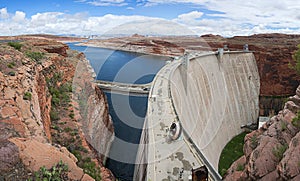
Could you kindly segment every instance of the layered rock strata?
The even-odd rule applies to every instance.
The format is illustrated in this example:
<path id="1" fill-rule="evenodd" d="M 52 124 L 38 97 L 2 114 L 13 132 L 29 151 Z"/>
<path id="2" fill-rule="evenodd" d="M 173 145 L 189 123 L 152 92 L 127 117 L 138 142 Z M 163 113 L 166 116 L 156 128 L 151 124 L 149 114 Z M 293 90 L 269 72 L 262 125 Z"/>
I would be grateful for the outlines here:
<path id="1" fill-rule="evenodd" d="M 75 73 L 75 67 L 79 62 L 86 61 L 83 55 L 72 51 L 64 44 L 58 43 L 53 41 L 32 39 L 27 41 L 21 42 L 22 46 L 20 50 L 15 49 L 9 46 L 5 43 L 1 43 L 0 50 L 0 114 L 0 180 L 25 180 L 31 178 L 34 172 L 38 171 L 40 167 L 44 166 L 48 169 L 61 161 L 68 165 L 68 176 L 69 180 L 93 180 L 90 176 L 84 173 L 83 169 L 77 166 L 77 158 L 63 146 L 53 143 L 53 127 L 50 114 L 52 107 L 51 101 L 52 97 L 50 93 L 48 81 L 55 73 L 63 73 L 63 75 L 57 84 L 63 84 L 72 80 Z M 102 110 L 95 119 L 83 120 L 78 116 L 73 119 L 71 115 L 60 115 L 60 119 L 65 120 L 65 124 L 70 125 L 75 125 L 78 129 L 79 134 L 82 139 L 82 144 L 88 151 L 92 149 L 88 146 L 93 144 L 93 140 L 89 139 L 88 129 L 81 129 L 91 124 L 97 124 L 99 127 L 93 127 L 93 132 L 96 138 L 102 139 L 103 145 L 98 145 L 97 149 L 109 150 L 109 146 L 113 136 L 113 126 L 108 114 L 107 105 L 101 91 L 94 86 L 95 94 L 91 94 L 89 98 L 98 109 Z M 110 171 L 102 166 L 103 159 L 99 159 L 102 173 L 102 180 L 110 180 L 114 179 Z M 77 104 L 71 98 L 70 106 L 74 107 L 74 111 L 68 111 L 80 116 L 80 110 L 75 109 Z M 110 135 L 106 135 L 100 130 L 104 127 L 110 127 Z M 91 141 L 89 144 L 84 140 Z M 85 78 L 90 80 L 90 76 Z"/>

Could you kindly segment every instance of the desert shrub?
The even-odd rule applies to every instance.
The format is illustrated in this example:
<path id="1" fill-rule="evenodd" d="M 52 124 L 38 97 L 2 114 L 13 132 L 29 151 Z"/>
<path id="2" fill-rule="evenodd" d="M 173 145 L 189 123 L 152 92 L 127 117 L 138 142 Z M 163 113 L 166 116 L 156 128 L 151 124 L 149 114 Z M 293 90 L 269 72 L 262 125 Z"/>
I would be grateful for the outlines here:
<path id="1" fill-rule="evenodd" d="M 58 112 L 54 109 L 51 109 L 50 113 L 50 117 L 51 121 L 55 121 L 59 120 L 59 116 Z"/>
<path id="2" fill-rule="evenodd" d="M 18 42 L 8 42 L 8 45 L 14 48 L 19 51 L 21 50 L 22 44 L 21 44 Z"/>
<path id="3" fill-rule="evenodd" d="M 287 128 L 288 123 L 284 121 L 281 121 L 281 131 L 285 131 Z"/>
<path id="4" fill-rule="evenodd" d="M 69 116 L 71 119 L 74 119 L 75 115 L 74 113 L 70 113 Z"/>
<path id="5" fill-rule="evenodd" d="M 292 70 L 293 68 L 300 76 L 300 44 L 296 47 L 298 47 L 298 49 L 293 56 L 294 64 L 295 65 L 289 64 L 289 66 Z"/>
<path id="6" fill-rule="evenodd" d="M 272 152 L 274 156 L 280 160 L 283 158 L 283 155 L 286 150 L 287 150 L 288 146 L 287 144 L 283 144 L 285 145 L 280 145 L 274 148 L 273 148 Z"/>
<path id="7" fill-rule="evenodd" d="M 296 116 L 297 117 L 293 118 L 292 123 L 295 127 L 300 128 L 300 111 L 299 111 Z"/>
<path id="8" fill-rule="evenodd" d="M 7 64 L 7 67 L 12 69 L 13 68 L 15 67 L 13 66 L 17 65 L 13 62 L 11 62 Z"/>
<path id="9" fill-rule="evenodd" d="M 65 133 L 66 132 L 69 132 L 73 130 L 69 127 L 68 127 L 64 128 Z"/>
<path id="10" fill-rule="evenodd" d="M 44 56 L 44 53 L 38 52 L 26 52 L 26 56 L 30 58 L 31 58 L 31 60 L 38 62 L 42 60 Z"/>
<path id="11" fill-rule="evenodd" d="M 23 96 L 23 99 L 26 100 L 31 100 L 32 96 L 33 95 L 29 92 L 25 92 Z"/>
<path id="12" fill-rule="evenodd" d="M 7 74 L 11 76 L 15 76 L 15 72 L 13 71 L 11 71 Z"/>
<path id="13" fill-rule="evenodd" d="M 78 166 L 82 168 L 84 172 L 85 173 L 89 175 L 97 181 L 101 181 L 101 172 L 99 166 L 96 165 L 95 162 L 92 161 L 90 157 L 87 157 L 83 158 L 79 150 L 81 150 L 77 147 L 74 149 L 67 148 L 71 151 L 71 152 L 78 160 Z"/>
<path id="14" fill-rule="evenodd" d="M 256 134 L 255 134 L 252 136 L 250 142 L 251 140 L 251 145 L 250 145 L 252 149 L 255 149 L 258 145 L 258 138 Z"/>
<path id="15" fill-rule="evenodd" d="M 237 171 L 243 171 L 245 167 L 244 165 L 240 164 L 238 164 L 236 170 Z"/>
<path id="16" fill-rule="evenodd" d="M 54 166 L 50 169 L 49 170 L 45 168 L 45 166 L 42 167 L 38 170 L 40 171 L 35 172 L 33 178 L 34 181 L 59 181 L 68 180 L 68 165 L 60 161 L 59 163 Z"/>

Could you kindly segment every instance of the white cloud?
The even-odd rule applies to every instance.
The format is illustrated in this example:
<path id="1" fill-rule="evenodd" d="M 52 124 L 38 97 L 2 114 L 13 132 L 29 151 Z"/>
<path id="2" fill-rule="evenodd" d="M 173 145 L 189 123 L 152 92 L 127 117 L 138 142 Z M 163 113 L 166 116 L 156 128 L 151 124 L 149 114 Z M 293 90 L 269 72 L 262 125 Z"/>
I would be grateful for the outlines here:
<path id="1" fill-rule="evenodd" d="M 24 21 L 25 19 L 26 14 L 24 12 L 20 11 L 16 11 L 15 14 L 12 19 L 14 20 L 12 21 L 21 22 L 19 21 Z"/>
<path id="2" fill-rule="evenodd" d="M 202 6 L 209 10 L 215 11 L 220 13 L 209 14 L 205 14 L 206 16 L 199 19 L 192 16 L 185 19 L 179 17 L 185 16 L 189 13 L 178 16 L 174 21 L 188 26 L 199 34 L 210 33 L 219 34 L 224 36 L 243 35 L 247 35 L 257 33 L 269 33 L 273 32 L 284 33 L 300 33 L 300 23 L 299 19 L 300 15 L 300 2 L 288 0 L 284 1 L 276 0 L 266 0 L 262 1 L 258 0 L 247 1 L 241 0 L 234 0 L 236 1 L 226 0 L 221 1 L 215 0 L 206 1 L 186 0 L 184 3 L 188 2 Z M 160 3 L 183 3 L 183 1 L 184 0 L 150 0 L 147 2 Z"/>
<path id="3" fill-rule="evenodd" d="M 87 0 L 79 0 L 74 2 L 86 3 L 96 6 L 124 6 L 128 4 L 124 1 L 126 0 L 91 0 L 93 1 Z"/>
<path id="4" fill-rule="evenodd" d="M 0 19 L 6 19 L 10 16 L 9 15 L 7 11 L 7 8 L 4 8 L 0 9 Z"/>
<path id="5" fill-rule="evenodd" d="M 160 4 L 168 4 L 183 3 L 188 4 L 186 3 L 195 4 L 202 4 L 207 2 L 210 0 L 141 0 L 138 2 L 146 4 L 144 5 L 147 6 L 152 6 Z"/>
<path id="6" fill-rule="evenodd" d="M 38 13 L 32 16 L 27 19 L 22 12 L 16 12 L 14 16 L 10 18 L 13 21 L 0 21 L 0 34 L 3 35 L 34 34 L 40 33 L 53 34 L 74 34 L 81 35 L 122 34 L 126 34 L 130 35 L 135 33 L 144 34 L 163 34 L 167 35 L 174 34 L 179 34 L 183 32 L 188 32 L 188 30 L 182 30 L 182 27 L 173 22 L 164 20 L 160 18 L 155 18 L 149 17 L 132 15 L 134 16 L 115 15 L 109 14 L 99 17 L 88 17 L 87 13 L 67 14 L 60 12 L 52 12 Z"/>
<path id="7" fill-rule="evenodd" d="M 270 33 L 274 32 L 281 33 L 293 33 L 300 34 L 300 2 L 289 0 L 282 1 L 276 0 L 266 0 L 262 1 L 258 0 L 247 1 L 239 0 L 232 1 L 226 0 L 221 1 L 215 0 L 138 0 L 139 3 L 154 3 L 158 4 L 165 3 L 191 3 L 195 5 L 200 5 L 211 11 L 192 11 L 179 15 L 171 21 L 174 24 L 178 23 L 186 27 L 200 35 L 209 33 L 218 34 L 225 36 L 246 35 L 257 33 Z M 5 7 L 0 10 L 0 35 L 36 33 L 69 34 L 87 35 L 117 32 L 115 28 L 129 33 L 144 32 L 154 34 L 156 32 L 163 33 L 162 29 L 169 33 L 172 31 L 168 28 L 168 23 L 163 27 L 162 19 L 135 15 L 129 16 L 108 14 L 103 16 L 90 16 L 86 13 L 68 14 L 60 12 L 52 12 L 38 13 L 27 18 L 25 13 L 20 11 L 9 13 Z M 91 2 L 106 3 L 111 3 L 115 6 L 125 4 L 126 0 L 99 0 L 95 1 L 89 0 L 76 0 L 85 3 Z M 139 29 L 135 28 L 137 21 L 138 25 Z M 173 34 L 177 33 L 177 27 Z M 123 26 L 124 22 L 128 24 Z M 189 31 L 181 31 L 186 33 Z"/>
<path id="8" fill-rule="evenodd" d="M 44 13 L 38 13 L 34 15 L 31 16 L 31 21 L 30 25 L 35 26 L 44 26 L 44 25 L 57 23 L 62 17 L 62 15 L 65 13 L 57 12 L 48 12 Z"/>
<path id="9" fill-rule="evenodd" d="M 196 23 L 197 19 L 201 18 L 204 13 L 202 12 L 197 11 L 193 11 L 185 14 L 182 14 L 177 17 L 177 19 L 175 19 L 175 22 L 186 24 L 192 24 Z"/>

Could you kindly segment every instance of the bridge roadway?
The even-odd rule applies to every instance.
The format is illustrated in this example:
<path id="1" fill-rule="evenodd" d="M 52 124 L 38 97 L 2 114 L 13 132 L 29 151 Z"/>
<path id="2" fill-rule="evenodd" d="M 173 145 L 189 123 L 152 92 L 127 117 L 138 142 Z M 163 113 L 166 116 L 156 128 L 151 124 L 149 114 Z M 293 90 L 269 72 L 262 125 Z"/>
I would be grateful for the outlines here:
<path id="1" fill-rule="evenodd" d="M 151 87 L 151 83 L 145 84 L 129 84 L 125 83 L 113 82 L 100 80 L 96 80 L 94 81 L 101 89 L 105 90 L 109 90 L 113 92 L 122 93 L 127 93 L 144 94 L 148 95 Z"/>

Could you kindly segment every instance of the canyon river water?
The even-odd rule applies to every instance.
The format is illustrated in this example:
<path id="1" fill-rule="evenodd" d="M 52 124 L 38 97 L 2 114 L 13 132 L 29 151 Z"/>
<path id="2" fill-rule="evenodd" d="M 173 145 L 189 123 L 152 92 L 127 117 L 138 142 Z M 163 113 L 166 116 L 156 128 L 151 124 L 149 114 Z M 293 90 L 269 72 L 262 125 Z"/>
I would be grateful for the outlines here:
<path id="1" fill-rule="evenodd" d="M 109 111 L 113 121 L 115 133 L 115 139 L 112 144 L 109 157 L 106 163 L 106 167 L 109 168 L 118 179 L 126 181 L 133 180 L 134 165 L 139 143 L 145 116 L 146 116 L 148 96 L 146 95 L 140 95 L 111 93 L 110 91 L 105 91 L 107 98 L 109 107 Z M 171 58 L 123 51 L 100 48 L 81 46 L 76 46 L 75 43 L 69 43 L 70 48 L 76 50 L 83 52 L 87 58 L 97 74 L 96 78 L 100 80 L 139 84 L 150 83 L 156 74 L 165 64 Z"/>

